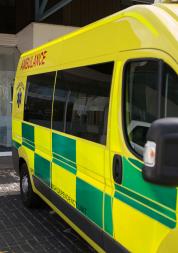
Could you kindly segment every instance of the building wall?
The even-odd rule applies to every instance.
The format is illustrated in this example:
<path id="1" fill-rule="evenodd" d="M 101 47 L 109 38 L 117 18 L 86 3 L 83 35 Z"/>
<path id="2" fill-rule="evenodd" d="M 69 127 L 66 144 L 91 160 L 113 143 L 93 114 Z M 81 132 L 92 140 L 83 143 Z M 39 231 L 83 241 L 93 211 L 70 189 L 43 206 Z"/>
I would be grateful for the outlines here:
<path id="1" fill-rule="evenodd" d="M 68 4 L 64 7 L 53 14 L 49 17 L 41 21 L 42 23 L 46 23 L 62 25 L 81 27 L 94 21 L 118 11 L 128 5 L 128 0 L 72 0 L 72 2 Z M 6 0 L 0 0 L 0 33 L 7 33 L 16 34 L 29 24 L 32 22 L 40 21 L 35 19 L 35 0 L 12 0 L 14 1 Z M 61 1 L 57 0 L 48 0 L 48 1 L 45 11 L 53 6 Z"/>
<path id="2" fill-rule="evenodd" d="M 67 26 L 55 25 L 39 23 L 32 23 L 30 24 L 18 33 L 17 33 L 16 37 L 17 43 L 17 47 L 21 53 L 25 52 L 26 51 L 39 46 L 43 44 L 59 37 L 63 35 L 78 29 L 79 28 Z"/>
<path id="3" fill-rule="evenodd" d="M 154 2 L 154 0 L 73 0 L 64 7 L 54 13 L 47 18 L 40 21 L 40 22 L 53 24 L 72 26 L 80 27 L 90 23 L 114 13 L 125 8 L 134 4 L 143 3 L 147 3 L 149 4 Z M 0 0 L 0 33 L 8 33 L 15 34 L 22 30 L 25 27 L 32 22 L 39 22 L 36 18 L 35 2 L 38 0 Z M 48 10 L 56 4 L 62 0 L 48 0 L 47 5 L 44 11 Z"/>
<path id="4" fill-rule="evenodd" d="M 48 42 L 58 37 L 77 29 L 78 28 L 54 25 L 39 23 L 31 23 L 15 35 L 11 34 L 0 34 L 0 164 L 3 156 L 11 155 L 11 109 L 11 105 L 13 90 L 13 85 L 15 77 L 15 73 L 20 54 L 24 52 L 40 45 L 46 42 Z"/>
<path id="5" fill-rule="evenodd" d="M 122 9 L 123 7 L 122 1 L 126 4 L 129 0 L 120 1 L 122 0 L 73 0 L 72 2 L 43 21 L 43 22 L 48 23 L 58 24 L 70 26 L 83 26 L 114 13 Z M 57 2 L 60 2 L 55 0 L 50 0 L 48 3 L 47 8 L 49 8 Z"/>
<path id="6" fill-rule="evenodd" d="M 33 23 L 30 24 L 19 32 L 16 36 L 17 40 L 17 48 L 19 49 L 20 53 L 22 53 L 28 50 L 33 48 Z"/>
<path id="7" fill-rule="evenodd" d="M 40 45 L 45 43 L 62 36 L 71 32 L 79 28 L 75 27 L 59 25 L 54 25 L 39 23 L 33 23 L 33 47 L 36 47 Z"/>
<path id="8" fill-rule="evenodd" d="M 17 36 L 13 34 L 8 34 L 0 33 L 0 46 L 9 46 L 16 47 L 17 43 Z"/>

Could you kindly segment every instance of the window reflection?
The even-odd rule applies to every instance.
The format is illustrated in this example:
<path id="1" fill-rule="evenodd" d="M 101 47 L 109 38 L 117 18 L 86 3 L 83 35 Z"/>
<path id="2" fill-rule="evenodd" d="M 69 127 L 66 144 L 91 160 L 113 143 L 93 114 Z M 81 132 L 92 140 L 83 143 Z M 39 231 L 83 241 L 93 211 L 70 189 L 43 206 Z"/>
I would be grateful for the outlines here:
<path id="1" fill-rule="evenodd" d="M 101 64 L 60 71 L 59 71 L 56 85 L 55 98 L 53 113 L 53 128 L 57 130 L 71 134 L 85 139 L 104 144 L 106 141 L 106 133 L 108 112 L 110 91 L 113 67 L 113 63 L 104 63 Z"/>

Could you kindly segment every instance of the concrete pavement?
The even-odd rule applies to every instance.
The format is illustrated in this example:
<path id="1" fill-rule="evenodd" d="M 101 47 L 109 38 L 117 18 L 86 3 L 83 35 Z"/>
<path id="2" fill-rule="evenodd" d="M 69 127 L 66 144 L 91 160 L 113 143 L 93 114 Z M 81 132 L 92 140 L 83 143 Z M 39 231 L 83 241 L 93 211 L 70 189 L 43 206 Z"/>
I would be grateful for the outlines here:
<path id="1" fill-rule="evenodd" d="M 26 209 L 21 202 L 19 191 L 19 178 L 15 174 L 13 168 L 7 168 L 7 163 L 1 164 L 0 165 L 0 252 L 7 253 L 78 253 L 94 253 L 95 251 L 77 234 L 57 215 L 46 205 L 37 209 Z"/>

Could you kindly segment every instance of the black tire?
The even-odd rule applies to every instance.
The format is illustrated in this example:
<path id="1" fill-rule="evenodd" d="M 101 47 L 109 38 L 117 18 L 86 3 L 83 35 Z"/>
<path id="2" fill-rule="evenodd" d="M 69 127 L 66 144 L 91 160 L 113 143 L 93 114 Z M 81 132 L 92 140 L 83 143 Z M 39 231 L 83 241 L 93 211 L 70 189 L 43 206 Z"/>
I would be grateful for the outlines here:
<path id="1" fill-rule="evenodd" d="M 20 171 L 20 188 L 21 198 L 23 203 L 26 207 L 31 208 L 39 206 L 41 201 L 40 199 L 33 191 L 29 174 L 27 166 L 24 162 L 21 166 Z"/>

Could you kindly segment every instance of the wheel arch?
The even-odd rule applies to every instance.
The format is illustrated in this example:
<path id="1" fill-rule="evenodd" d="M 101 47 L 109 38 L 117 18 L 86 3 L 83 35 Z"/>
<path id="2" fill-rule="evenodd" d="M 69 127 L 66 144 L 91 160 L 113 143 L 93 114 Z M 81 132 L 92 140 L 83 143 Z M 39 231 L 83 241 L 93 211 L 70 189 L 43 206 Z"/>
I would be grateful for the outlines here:
<path id="1" fill-rule="evenodd" d="M 19 157 L 19 176 L 20 174 L 22 164 L 24 164 L 24 162 L 27 166 L 28 167 L 27 163 L 23 157 Z"/>

